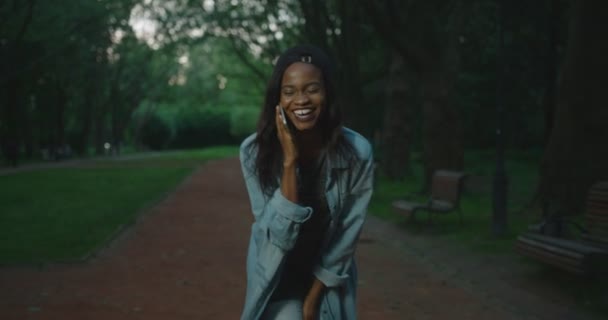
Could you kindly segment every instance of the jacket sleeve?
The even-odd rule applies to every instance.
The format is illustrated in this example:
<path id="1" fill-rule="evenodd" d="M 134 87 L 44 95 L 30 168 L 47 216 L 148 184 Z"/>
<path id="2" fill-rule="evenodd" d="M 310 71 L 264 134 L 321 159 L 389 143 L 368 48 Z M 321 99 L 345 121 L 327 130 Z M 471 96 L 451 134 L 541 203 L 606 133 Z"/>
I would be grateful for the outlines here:
<path id="1" fill-rule="evenodd" d="M 314 273 L 316 277 L 328 287 L 333 287 L 342 285 L 348 278 L 348 272 L 352 263 L 357 241 L 359 237 L 365 218 L 367 208 L 373 192 L 374 164 L 371 148 L 368 144 L 366 155 L 351 174 L 354 174 L 350 188 L 342 210 L 341 218 L 337 223 L 336 229 L 326 249 L 322 254 L 319 264 L 315 268 Z"/>
<path id="2" fill-rule="evenodd" d="M 292 249 L 298 236 L 301 224 L 310 218 L 312 212 L 312 208 L 298 205 L 285 198 L 279 188 L 269 197 L 262 192 L 259 182 L 255 173 L 253 164 L 255 157 L 255 152 L 250 152 L 253 147 L 251 142 L 246 141 L 241 145 L 240 154 L 241 165 L 245 182 L 249 196 L 252 210 L 257 226 L 254 230 L 258 243 L 258 252 L 266 251 L 264 249 L 273 249 L 266 246 L 274 246 L 279 248 L 284 251 L 288 251 Z"/>

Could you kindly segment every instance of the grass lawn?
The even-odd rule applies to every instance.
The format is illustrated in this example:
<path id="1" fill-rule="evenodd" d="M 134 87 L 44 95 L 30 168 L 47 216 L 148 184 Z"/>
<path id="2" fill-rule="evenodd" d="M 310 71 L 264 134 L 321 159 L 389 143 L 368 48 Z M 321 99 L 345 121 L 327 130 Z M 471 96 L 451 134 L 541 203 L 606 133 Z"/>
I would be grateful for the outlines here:
<path id="1" fill-rule="evenodd" d="M 160 200 L 199 165 L 211 159 L 238 155 L 238 147 L 220 147 L 202 150 L 164 153 L 140 157 L 132 156 L 119 160 L 112 158 L 105 160 L 95 160 L 74 168 L 55 168 L 21 172 L 0 176 L 0 264 L 23 264 L 68 261 L 82 258 L 107 242 L 120 227 L 133 222 L 142 210 Z"/>
<path id="2" fill-rule="evenodd" d="M 533 197 L 538 178 L 537 171 L 537 163 L 540 152 L 532 152 L 530 156 L 517 151 L 509 157 L 506 164 L 508 177 L 508 217 L 509 227 L 506 235 L 499 237 L 493 235 L 491 231 L 492 207 L 492 177 L 494 170 L 494 154 L 490 151 L 468 151 L 465 156 L 466 172 L 470 175 L 480 177 L 483 185 L 475 191 L 464 191 L 461 201 L 461 207 L 463 214 L 463 226 L 459 226 L 459 218 L 457 213 L 434 216 L 432 228 L 426 224 L 427 218 L 426 212 L 421 212 L 417 217 L 418 223 L 406 223 L 406 219 L 393 213 L 391 207 L 391 201 L 405 197 L 410 200 L 423 202 L 428 199 L 428 195 L 419 194 L 422 183 L 422 166 L 418 163 L 413 164 L 411 176 L 403 181 L 390 181 L 380 173 L 377 184 L 369 209 L 372 214 L 401 225 L 409 232 L 418 233 L 431 233 L 435 237 L 440 237 L 452 242 L 457 242 L 467 246 L 477 251 L 491 253 L 504 253 L 510 251 L 513 239 L 531 223 L 539 218 L 539 212 L 529 212 L 525 215 L 520 213 Z"/>

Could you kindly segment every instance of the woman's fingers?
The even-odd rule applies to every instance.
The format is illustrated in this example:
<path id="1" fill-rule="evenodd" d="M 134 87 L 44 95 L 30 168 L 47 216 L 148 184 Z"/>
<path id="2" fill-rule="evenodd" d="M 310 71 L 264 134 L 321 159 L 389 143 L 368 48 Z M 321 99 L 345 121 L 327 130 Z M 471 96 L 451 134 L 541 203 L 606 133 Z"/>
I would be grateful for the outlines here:
<path id="1" fill-rule="evenodd" d="M 277 128 L 280 131 L 285 128 L 283 126 L 281 114 L 279 108 L 281 108 L 277 105 L 275 108 L 275 120 Z"/>

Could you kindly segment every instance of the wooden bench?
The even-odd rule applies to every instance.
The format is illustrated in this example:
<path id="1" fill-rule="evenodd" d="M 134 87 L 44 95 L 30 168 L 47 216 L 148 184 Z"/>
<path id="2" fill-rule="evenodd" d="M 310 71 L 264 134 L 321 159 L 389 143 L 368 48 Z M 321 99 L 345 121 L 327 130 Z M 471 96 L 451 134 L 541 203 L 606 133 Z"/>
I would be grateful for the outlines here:
<path id="1" fill-rule="evenodd" d="M 582 232 L 579 239 L 568 239 L 547 235 L 541 232 L 528 232 L 518 236 L 515 246 L 517 252 L 522 255 L 570 272 L 581 275 L 594 275 L 608 272 L 608 181 L 594 184 L 589 190 L 586 202 L 584 227 L 567 220 L 561 220 L 557 222 L 566 225 L 572 224 Z"/>
<path id="2" fill-rule="evenodd" d="M 438 170 L 433 175 L 431 183 L 431 195 L 427 202 L 422 203 L 405 200 L 397 200 L 392 203 L 392 208 L 397 214 L 404 215 L 410 219 L 414 219 L 417 211 L 428 211 L 429 223 L 432 219 L 432 214 L 439 213 L 447 213 L 457 211 L 459 214 L 460 223 L 462 223 L 462 212 L 460 208 L 460 199 L 462 191 L 464 178 L 466 174 L 462 172 L 443 170 Z"/>

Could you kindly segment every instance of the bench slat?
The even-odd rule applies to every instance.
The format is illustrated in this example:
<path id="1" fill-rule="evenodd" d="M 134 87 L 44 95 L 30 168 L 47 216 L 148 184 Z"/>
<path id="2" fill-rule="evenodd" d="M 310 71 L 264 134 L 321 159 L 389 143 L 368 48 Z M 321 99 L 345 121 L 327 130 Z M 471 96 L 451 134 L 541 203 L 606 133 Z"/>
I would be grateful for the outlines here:
<path id="1" fill-rule="evenodd" d="M 577 274 L 584 274 L 585 270 L 582 265 L 582 261 L 573 260 L 569 259 L 563 259 L 563 257 L 551 253 L 538 248 L 527 246 L 529 245 L 522 242 L 518 242 L 516 248 L 519 253 L 523 255 L 531 258 L 536 259 L 553 266 L 558 267 Z"/>
<path id="2" fill-rule="evenodd" d="M 598 212 L 594 210 L 588 210 L 586 215 L 585 218 L 586 220 L 593 219 L 591 220 L 604 221 L 608 221 L 608 215 L 601 212 Z"/>
<path id="3" fill-rule="evenodd" d="M 608 215 L 608 203 L 606 206 L 595 203 L 591 204 L 588 204 L 586 208 L 586 212 L 594 212 L 599 215 Z"/>
<path id="4" fill-rule="evenodd" d="M 593 235 L 587 234 L 582 234 L 582 239 L 590 244 L 601 248 L 608 251 L 608 238 L 597 237 Z"/>
<path id="5" fill-rule="evenodd" d="M 542 250 L 555 255 L 574 260 L 582 260 L 584 255 L 573 251 L 554 246 L 522 236 L 517 238 L 518 244 L 523 243 L 530 247 L 534 247 L 542 249 Z"/>
<path id="6" fill-rule="evenodd" d="M 558 238 L 531 233 L 527 233 L 519 236 L 518 239 L 530 241 L 534 241 L 539 246 L 543 246 L 548 248 L 548 250 L 554 250 L 557 252 L 566 252 L 565 255 L 567 255 L 571 252 L 576 252 L 580 256 L 592 254 L 602 254 L 607 253 L 606 251 L 596 247 L 586 245 L 576 240 L 570 240 Z"/>

